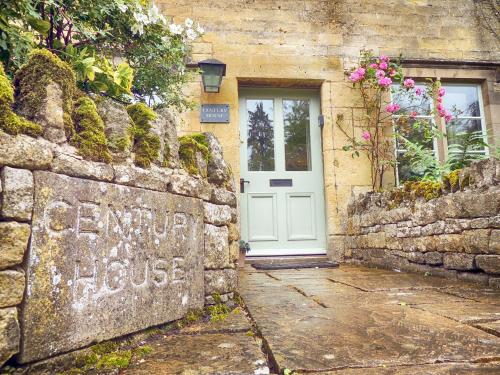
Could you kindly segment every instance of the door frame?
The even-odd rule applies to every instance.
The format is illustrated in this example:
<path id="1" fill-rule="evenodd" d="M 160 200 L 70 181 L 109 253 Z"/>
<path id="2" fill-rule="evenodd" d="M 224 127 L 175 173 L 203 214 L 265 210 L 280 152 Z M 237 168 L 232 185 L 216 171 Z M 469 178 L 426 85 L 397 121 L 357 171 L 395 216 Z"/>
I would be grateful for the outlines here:
<path id="1" fill-rule="evenodd" d="M 315 89 L 307 88 L 283 88 L 261 87 L 245 87 L 238 88 L 238 102 L 239 106 L 238 115 L 238 125 L 240 137 L 239 157 L 240 163 L 240 178 L 242 173 L 242 164 L 247 162 L 247 155 L 244 149 L 245 143 L 242 133 L 242 123 L 247 117 L 243 115 L 246 108 L 246 99 L 271 99 L 275 101 L 276 97 L 295 99 L 309 99 L 317 108 L 319 116 L 322 112 L 321 103 L 321 93 L 320 88 Z M 322 192 L 323 200 L 322 209 L 322 217 L 324 225 L 322 233 L 324 240 L 323 248 L 313 248 L 307 251 L 299 251 L 295 249 L 283 250 L 273 250 L 272 253 L 263 253 L 263 250 L 253 250 L 249 256 L 256 257 L 264 257 L 314 255 L 326 255 L 328 246 L 328 224 L 325 179 L 323 144 L 323 134 L 322 129 L 319 124 L 319 119 L 311 118 L 311 127 L 316 126 L 320 127 L 319 136 L 319 141 L 320 155 L 318 159 L 321 165 L 315 166 L 313 162 L 313 168 L 318 168 L 321 174 Z M 240 227 L 242 238 L 248 239 L 247 228 L 244 228 L 242 218 L 249 213 L 244 211 L 242 201 L 242 194 L 240 191 Z M 276 110 L 277 105 L 274 105 L 274 118 L 277 122 Z M 267 193 L 272 194 L 271 190 Z M 275 142 L 277 138 L 275 133 Z M 298 192 L 292 194 L 301 194 Z M 284 212 L 280 214 L 287 215 Z"/>

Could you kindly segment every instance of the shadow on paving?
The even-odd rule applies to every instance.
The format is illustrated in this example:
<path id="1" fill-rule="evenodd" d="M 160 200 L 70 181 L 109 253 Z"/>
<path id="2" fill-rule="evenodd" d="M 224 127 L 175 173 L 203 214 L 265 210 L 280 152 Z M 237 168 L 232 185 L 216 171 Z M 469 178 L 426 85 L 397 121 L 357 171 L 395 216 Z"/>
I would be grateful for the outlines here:
<path id="1" fill-rule="evenodd" d="M 281 371 L 285 369 L 308 372 L 340 374 L 467 374 L 500 374 L 500 291 L 463 282 L 390 271 L 342 265 L 339 269 L 315 269 L 258 271 L 247 267 L 240 275 L 240 293 L 253 320 L 264 340 L 275 367 Z"/>

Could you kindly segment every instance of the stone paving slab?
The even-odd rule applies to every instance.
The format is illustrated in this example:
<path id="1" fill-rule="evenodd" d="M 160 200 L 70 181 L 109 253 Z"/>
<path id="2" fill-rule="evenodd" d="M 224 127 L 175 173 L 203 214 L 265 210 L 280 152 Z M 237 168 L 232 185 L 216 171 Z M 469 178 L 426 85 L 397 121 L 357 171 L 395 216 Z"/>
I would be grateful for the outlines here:
<path id="1" fill-rule="evenodd" d="M 498 320 L 493 322 L 481 323 L 475 324 L 476 327 L 494 335 L 500 337 L 500 320 Z"/>
<path id="2" fill-rule="evenodd" d="M 308 371 L 333 371 L 340 373 L 367 374 L 418 373 L 443 374 L 456 369 L 454 365 L 430 366 L 425 365 L 442 362 L 462 362 L 456 368 L 472 369 L 472 362 L 495 362 L 489 367 L 477 367 L 478 373 L 495 373 L 500 367 L 500 338 L 486 331 L 465 323 L 478 322 L 472 318 L 479 315 L 483 319 L 493 320 L 498 309 L 495 304 L 475 301 L 491 301 L 495 296 L 472 284 L 431 277 L 358 267 L 342 267 L 338 269 L 284 270 L 242 274 L 240 286 L 240 292 L 251 315 L 267 343 L 278 368 Z M 449 319 L 441 308 L 447 305 L 454 306 L 456 315 L 462 319 Z M 475 290 L 466 294 L 474 299 L 462 297 L 461 288 Z M 455 293 L 447 293 L 446 287 Z"/>
<path id="3" fill-rule="evenodd" d="M 226 318 L 222 320 L 195 323 L 182 329 L 182 334 L 192 334 L 215 333 L 233 333 L 242 332 L 244 333 L 252 330 L 250 322 L 242 309 L 238 307 L 230 312 Z"/>
<path id="4" fill-rule="evenodd" d="M 500 364 L 436 364 L 434 365 L 411 366 L 403 367 L 396 367 L 368 369 L 367 368 L 353 369 L 348 369 L 336 371 L 324 372 L 318 372 L 314 375 L 397 375 L 451 375 L 498 375 L 500 372 Z"/>

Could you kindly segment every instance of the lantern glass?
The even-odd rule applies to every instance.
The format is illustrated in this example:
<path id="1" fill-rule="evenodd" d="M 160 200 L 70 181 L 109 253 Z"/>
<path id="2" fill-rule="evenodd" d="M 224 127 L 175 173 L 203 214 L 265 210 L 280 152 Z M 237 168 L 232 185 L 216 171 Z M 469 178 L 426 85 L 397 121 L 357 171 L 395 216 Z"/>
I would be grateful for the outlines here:
<path id="1" fill-rule="evenodd" d="M 202 79 L 205 92 L 212 93 L 219 93 L 220 89 L 222 78 L 225 74 L 225 64 L 219 61 L 214 59 L 209 59 L 211 60 L 206 60 L 199 63 L 199 66 L 202 72 Z"/>

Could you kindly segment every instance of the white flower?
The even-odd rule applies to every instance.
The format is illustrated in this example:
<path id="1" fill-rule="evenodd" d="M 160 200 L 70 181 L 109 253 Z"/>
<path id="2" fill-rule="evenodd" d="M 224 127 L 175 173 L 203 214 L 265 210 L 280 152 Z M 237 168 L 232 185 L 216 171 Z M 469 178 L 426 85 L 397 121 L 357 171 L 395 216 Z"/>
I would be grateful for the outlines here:
<path id="1" fill-rule="evenodd" d="M 195 40 L 197 38 L 198 34 L 192 29 L 187 29 L 186 32 L 187 38 L 190 40 Z"/>
<path id="2" fill-rule="evenodd" d="M 197 28 L 196 30 L 199 35 L 200 35 L 204 34 L 205 31 L 198 23 Z"/>
<path id="3" fill-rule="evenodd" d="M 160 21 L 165 25 L 167 24 L 167 20 L 165 16 L 162 14 L 160 14 L 159 17 Z"/>
<path id="4" fill-rule="evenodd" d="M 128 6 L 125 4 L 119 4 L 117 5 L 119 10 L 123 13 L 124 13 L 128 10 Z"/>
<path id="5" fill-rule="evenodd" d="M 147 24 L 148 20 L 148 18 L 145 14 L 141 13 L 134 12 L 134 14 L 133 15 L 136 21 L 141 24 Z"/>
<path id="6" fill-rule="evenodd" d="M 157 7 L 154 3 L 149 9 L 148 11 L 149 21 L 152 23 L 156 23 L 158 20 L 160 15 Z"/>
<path id="7" fill-rule="evenodd" d="M 175 35 L 179 35 L 182 34 L 183 30 L 183 29 L 182 25 L 178 25 L 173 23 L 169 25 L 169 29 L 171 33 Z"/>
<path id="8" fill-rule="evenodd" d="M 135 23 L 131 28 L 131 32 L 132 30 L 133 34 L 137 34 L 142 35 L 144 32 L 144 25 L 141 23 Z"/>
<path id="9" fill-rule="evenodd" d="M 193 25 L 193 21 L 189 18 L 188 17 L 185 21 L 185 25 L 187 28 L 191 28 Z"/>

